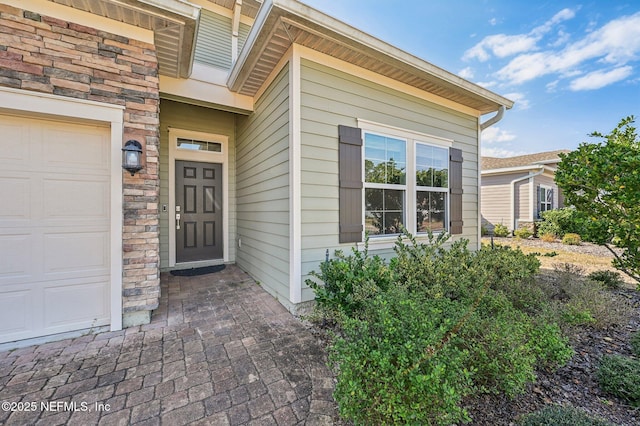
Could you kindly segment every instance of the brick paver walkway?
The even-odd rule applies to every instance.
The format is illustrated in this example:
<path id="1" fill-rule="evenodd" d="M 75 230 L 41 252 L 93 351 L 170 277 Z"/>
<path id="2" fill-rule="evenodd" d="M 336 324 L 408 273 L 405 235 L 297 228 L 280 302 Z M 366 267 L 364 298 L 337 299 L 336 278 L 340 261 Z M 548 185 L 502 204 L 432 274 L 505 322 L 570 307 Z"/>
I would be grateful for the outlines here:
<path id="1" fill-rule="evenodd" d="M 150 324 L 121 331 L 89 335 L 0 353 L 0 401 L 5 402 L 0 410 L 0 424 L 157 425 L 201 424 L 206 425 L 307 425 L 332 424 L 335 419 L 335 405 L 332 401 L 333 379 L 326 365 L 326 354 L 313 336 L 272 297 L 235 266 L 227 266 L 223 272 L 195 277 L 175 277 L 168 274 L 162 276 L 162 298 Z"/>

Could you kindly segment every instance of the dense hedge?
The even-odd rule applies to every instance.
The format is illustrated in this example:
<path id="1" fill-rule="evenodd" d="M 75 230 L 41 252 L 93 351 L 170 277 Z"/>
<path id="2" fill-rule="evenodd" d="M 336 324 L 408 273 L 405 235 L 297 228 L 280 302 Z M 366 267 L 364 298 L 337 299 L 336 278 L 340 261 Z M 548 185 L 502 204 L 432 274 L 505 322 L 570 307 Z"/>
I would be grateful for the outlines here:
<path id="1" fill-rule="evenodd" d="M 535 379 L 535 369 L 540 366 L 554 366 L 566 362 L 572 353 L 558 326 L 548 320 L 548 309 L 543 292 L 530 284 L 540 265 L 535 256 L 507 248 L 468 250 L 466 240 L 448 244 L 446 236 L 431 237 L 427 244 L 419 243 L 407 233 L 396 241 L 395 256 L 390 262 L 354 249 L 349 256 L 339 252 L 306 282 L 316 291 L 318 311 L 339 327 L 331 353 L 331 360 L 338 374 L 335 396 L 343 417 L 358 424 L 450 424 L 469 419 L 461 404 L 462 397 L 482 392 L 503 392 L 511 396 L 522 392 L 527 384 Z"/>

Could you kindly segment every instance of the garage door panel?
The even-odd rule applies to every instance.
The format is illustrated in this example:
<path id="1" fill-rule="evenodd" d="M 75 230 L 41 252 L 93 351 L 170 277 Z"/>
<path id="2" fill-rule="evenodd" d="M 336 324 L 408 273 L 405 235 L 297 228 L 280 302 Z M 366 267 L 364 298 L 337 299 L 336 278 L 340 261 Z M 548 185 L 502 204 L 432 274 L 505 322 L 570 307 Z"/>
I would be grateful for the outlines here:
<path id="1" fill-rule="evenodd" d="M 108 127 L 0 114 L 0 202 L 5 203 L 0 210 L 0 343 L 110 324 L 111 282 L 111 135 Z"/>
<path id="2" fill-rule="evenodd" d="M 28 143 L 30 136 L 30 129 L 24 120 L 13 118 L 5 119 L 0 118 L 0 134 L 3 136 L 0 139 L 0 165 L 8 164 L 21 165 L 26 167 L 30 161 L 30 152 L 32 144 Z"/>
<path id="3" fill-rule="evenodd" d="M 19 290 L 17 291 L 0 292 L 0 335 L 28 332 L 32 328 L 31 315 L 32 309 L 29 302 L 31 299 L 31 291 L 27 290 Z"/>
<path id="4" fill-rule="evenodd" d="M 102 232 L 80 232 L 48 233 L 44 234 L 44 257 L 43 261 L 45 277 L 62 273 L 85 276 L 97 273 L 103 274 L 109 271 L 109 234 L 106 230 Z"/>
<path id="5" fill-rule="evenodd" d="M 26 177 L 22 178 L 18 178 L 4 175 L 0 175 L 0 200 L 3 205 L 0 209 L 0 226 L 3 226 L 5 220 L 27 220 L 31 217 L 30 201 L 32 197 L 31 190 L 30 179 Z"/>
<path id="6" fill-rule="evenodd" d="M 109 182 L 92 180 L 86 180 L 80 181 L 69 179 L 46 179 L 43 181 L 44 215 L 45 218 L 54 219 L 77 219 L 75 218 L 106 220 L 109 216 Z"/>
<path id="7" fill-rule="evenodd" d="M 47 140 L 43 147 L 43 171 L 53 171 L 57 170 L 65 172 L 70 170 L 83 171 L 88 171 L 94 174 L 108 175 L 110 172 L 109 163 L 102 160 L 109 157 L 109 143 L 105 143 L 104 133 L 96 134 L 95 129 L 89 126 L 83 126 L 76 129 L 70 129 L 62 127 L 53 127 L 48 129 Z"/>
<path id="8" fill-rule="evenodd" d="M 3 283 L 8 283 L 10 279 L 20 279 L 23 281 L 29 278 L 32 274 L 33 269 L 30 261 L 31 255 L 31 247 L 32 235 L 28 233 L 22 234 L 0 235 L 0 259 L 3 259 L 0 263 L 0 296 L 2 292 Z"/>
<path id="9" fill-rule="evenodd" d="M 50 329 L 60 327 L 67 327 L 71 324 L 78 328 L 87 328 L 107 324 L 109 317 L 109 283 L 107 278 L 101 277 L 104 279 L 93 282 L 84 281 L 76 284 L 66 282 L 54 283 L 43 290 L 44 300 L 44 320 L 45 328 Z"/>

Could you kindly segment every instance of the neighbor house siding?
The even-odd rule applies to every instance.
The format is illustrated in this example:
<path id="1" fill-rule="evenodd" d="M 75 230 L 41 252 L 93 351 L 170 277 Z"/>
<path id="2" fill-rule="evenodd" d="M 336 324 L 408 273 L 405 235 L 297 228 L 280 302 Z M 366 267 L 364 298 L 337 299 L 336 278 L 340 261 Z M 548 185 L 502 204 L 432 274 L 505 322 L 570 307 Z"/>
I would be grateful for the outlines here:
<path id="1" fill-rule="evenodd" d="M 301 176 L 302 266 L 303 282 L 311 270 L 317 270 L 328 248 L 332 256 L 335 249 L 349 250 L 352 244 L 339 245 L 339 213 L 338 124 L 357 127 L 357 119 L 363 119 L 396 127 L 454 140 L 453 147 L 462 149 L 464 158 L 463 167 L 463 213 L 464 229 L 461 237 L 469 239 L 472 247 L 477 243 L 478 205 L 477 118 L 399 92 L 309 60 L 301 60 Z M 313 299 L 313 292 L 303 284 L 302 301 Z M 390 249 L 376 254 L 389 255 L 393 253 Z"/>
<path id="2" fill-rule="evenodd" d="M 194 60 L 212 66 L 227 70 L 231 69 L 232 59 L 232 20 L 229 18 L 204 9 L 201 12 L 200 23 L 198 29 L 197 42 L 195 48 L 195 53 Z"/>
<path id="3" fill-rule="evenodd" d="M 144 168 L 134 176 L 123 173 L 123 310 L 124 316 L 157 308 L 160 294 L 160 284 L 158 254 L 158 116 L 159 92 L 158 65 L 155 46 L 141 41 L 91 28 L 89 22 L 75 22 L 27 13 L 32 19 L 25 18 L 25 11 L 4 4 L 0 9 L 0 85 L 20 89 L 123 106 L 124 116 L 123 140 L 136 139 L 143 144 Z"/>
<path id="4" fill-rule="evenodd" d="M 507 174 L 488 176 L 482 176 L 481 181 L 481 191 L 482 207 L 481 205 L 482 221 L 488 231 L 492 231 L 495 224 L 503 224 L 510 230 L 513 228 L 512 217 L 511 181 L 525 176 L 529 173 L 514 173 L 512 174 Z"/>
<path id="5" fill-rule="evenodd" d="M 236 263 L 283 303 L 289 300 L 289 201 L 290 194 L 289 173 L 289 73 L 286 66 L 255 103 L 255 110 L 249 117 L 237 116 L 237 140 L 236 151 L 237 181 L 236 185 L 238 238 L 240 245 L 237 250 Z"/>
<path id="6" fill-rule="evenodd" d="M 161 104 L 160 127 L 160 204 L 169 206 L 169 128 L 201 132 L 205 133 L 228 136 L 228 170 L 229 204 L 228 208 L 229 220 L 229 261 L 235 261 L 236 238 L 235 172 L 235 116 L 231 113 L 162 99 Z M 169 232 L 174 232 L 173 217 L 169 212 L 160 211 L 160 266 L 165 271 L 169 266 Z M 206 155 L 203 155 L 202 161 L 207 162 Z"/>

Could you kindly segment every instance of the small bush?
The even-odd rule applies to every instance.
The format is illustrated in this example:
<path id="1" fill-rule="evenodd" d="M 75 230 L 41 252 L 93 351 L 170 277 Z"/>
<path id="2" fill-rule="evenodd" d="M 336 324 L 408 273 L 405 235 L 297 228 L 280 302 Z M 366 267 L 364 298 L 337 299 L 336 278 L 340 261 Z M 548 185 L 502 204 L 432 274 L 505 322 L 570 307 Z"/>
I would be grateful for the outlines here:
<path id="1" fill-rule="evenodd" d="M 640 331 L 636 331 L 631 337 L 630 340 L 630 344 L 633 352 L 636 356 L 640 357 Z"/>
<path id="2" fill-rule="evenodd" d="M 583 232 L 584 215 L 578 212 L 572 207 L 559 209 L 549 210 L 541 213 L 542 221 L 537 222 L 537 231 L 538 235 L 551 234 L 561 239 L 566 233 L 575 233 L 579 234 Z"/>
<path id="3" fill-rule="evenodd" d="M 461 398 L 472 391 L 471 372 L 463 367 L 468 354 L 450 342 L 444 342 L 447 331 L 451 326 L 451 315 L 458 316 L 460 306 L 446 300 L 418 300 L 404 289 L 398 287 L 368 302 L 366 320 L 348 319 L 344 325 L 344 337 L 338 339 L 331 351 L 330 359 L 339 373 L 334 395 L 342 417 L 357 424 L 421 424 L 448 425 L 469 419 L 460 405 Z"/>
<path id="4" fill-rule="evenodd" d="M 495 224 L 493 232 L 494 236 L 499 237 L 505 237 L 509 236 L 509 232 L 508 227 L 502 224 Z"/>
<path id="5" fill-rule="evenodd" d="M 570 328 L 574 326 L 588 325 L 598 328 L 604 328 L 614 325 L 627 323 L 633 310 L 631 303 L 623 297 L 605 290 L 599 282 L 586 279 L 582 277 L 583 269 L 573 264 L 564 263 L 554 265 L 555 272 L 550 281 L 537 283 L 546 295 L 547 299 L 553 301 L 551 307 L 553 312 L 552 316 L 564 327 Z"/>
<path id="6" fill-rule="evenodd" d="M 558 255 L 559 254 L 555 251 L 552 251 L 550 252 L 545 253 L 541 256 L 550 257 L 554 257 Z"/>
<path id="7" fill-rule="evenodd" d="M 514 231 L 514 236 L 520 239 L 527 239 L 533 235 L 532 231 L 528 228 L 527 228 L 521 227 L 523 228 L 519 228 Z"/>
<path id="8" fill-rule="evenodd" d="M 636 407 L 640 406 L 640 360 L 635 359 L 618 355 L 612 355 L 610 356 L 604 356 L 601 361 L 597 373 L 597 378 L 601 389 L 605 392 L 618 397 Z"/>
<path id="9" fill-rule="evenodd" d="M 489 235 L 489 232 L 486 226 L 484 225 L 482 225 L 481 228 L 481 236 L 485 236 Z"/>
<path id="10" fill-rule="evenodd" d="M 547 406 L 535 412 L 523 416 L 518 423 L 520 426 L 614 426 L 613 424 L 601 418 L 590 416 L 582 410 L 574 407 L 556 406 Z"/>
<path id="11" fill-rule="evenodd" d="M 556 238 L 557 238 L 555 234 L 549 233 L 545 233 L 543 234 L 539 234 L 539 238 L 543 241 L 548 243 L 555 242 Z"/>
<path id="12" fill-rule="evenodd" d="M 602 284 L 606 288 L 612 290 L 618 289 L 622 287 L 624 283 L 619 272 L 615 271 L 603 270 L 599 270 L 591 273 L 587 276 L 590 280 L 598 282 Z"/>
<path id="13" fill-rule="evenodd" d="M 562 240 L 562 244 L 567 245 L 580 245 L 582 241 L 580 235 L 573 233 L 568 233 L 563 236 Z"/>
<path id="14" fill-rule="evenodd" d="M 331 321 L 340 321 L 341 316 L 355 316 L 361 308 L 363 302 L 385 291 L 389 287 L 391 279 L 390 272 L 385 262 L 380 256 L 368 256 L 368 239 L 363 252 L 354 247 L 350 256 L 345 255 L 342 251 L 338 250 L 334 253 L 334 258 L 320 264 L 320 274 L 314 271 L 309 274 L 315 279 L 307 279 L 306 284 L 315 291 L 316 302 L 322 316 Z"/>

